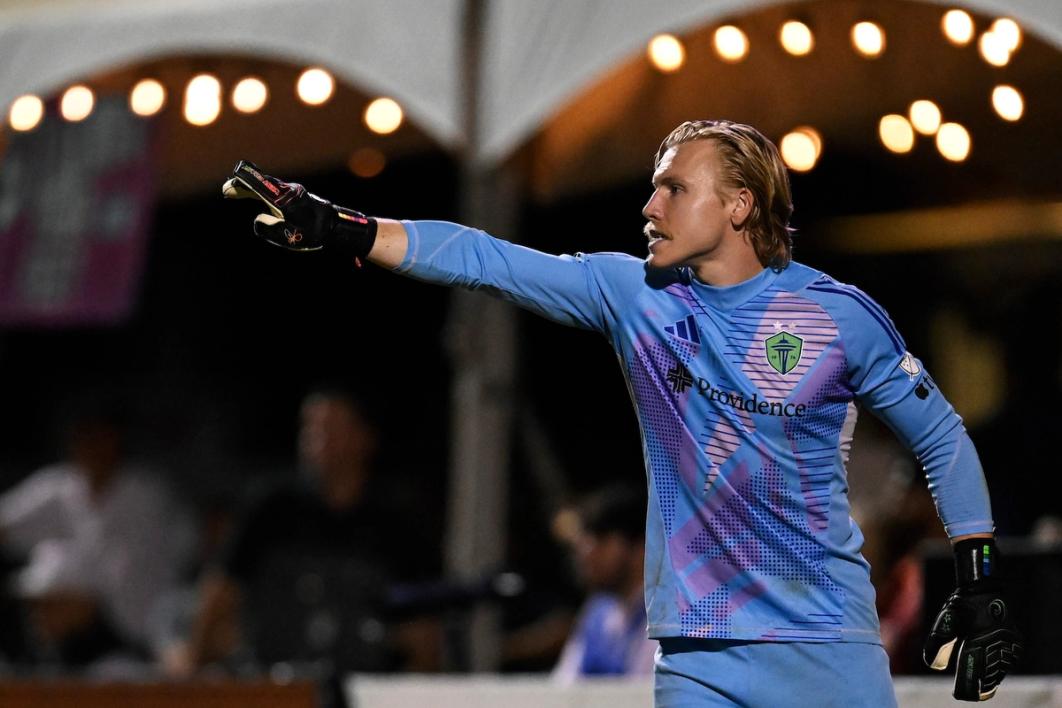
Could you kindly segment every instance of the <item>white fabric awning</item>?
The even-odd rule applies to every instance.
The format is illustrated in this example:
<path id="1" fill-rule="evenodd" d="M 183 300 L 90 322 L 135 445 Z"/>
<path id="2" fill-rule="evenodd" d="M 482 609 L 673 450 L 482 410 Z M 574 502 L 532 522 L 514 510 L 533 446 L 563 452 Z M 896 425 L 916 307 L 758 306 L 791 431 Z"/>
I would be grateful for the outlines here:
<path id="1" fill-rule="evenodd" d="M 299 63 L 325 64 L 342 79 L 369 92 L 390 94 L 402 103 L 412 121 L 447 149 L 462 144 L 461 54 L 464 0 L 259 0 L 92 0 L 33 3 L 22 0 L 0 0 L 0 106 L 27 92 L 51 94 L 73 80 L 124 64 L 189 53 L 247 54 Z M 648 38 L 661 31 L 679 32 L 778 3 L 772 0 L 570 0 L 489 0 L 484 27 L 477 154 L 483 162 L 496 163 L 509 155 L 535 133 L 540 125 L 622 58 L 640 52 Z M 926 0 L 941 5 L 966 7 L 986 14 L 1012 16 L 1041 38 L 1062 48 L 1062 3 L 1055 0 Z"/>
<path id="2" fill-rule="evenodd" d="M 463 0 L 225 0 L 100 0 L 81 2 L 41 3 L 31 6 L 22 2 L 0 4 L 0 105 L 5 106 L 22 93 L 52 94 L 72 81 L 116 67 L 162 57 L 195 54 L 253 55 L 287 62 L 326 65 L 338 78 L 369 92 L 391 95 L 402 104 L 408 116 L 445 148 L 460 143 L 458 48 Z"/>

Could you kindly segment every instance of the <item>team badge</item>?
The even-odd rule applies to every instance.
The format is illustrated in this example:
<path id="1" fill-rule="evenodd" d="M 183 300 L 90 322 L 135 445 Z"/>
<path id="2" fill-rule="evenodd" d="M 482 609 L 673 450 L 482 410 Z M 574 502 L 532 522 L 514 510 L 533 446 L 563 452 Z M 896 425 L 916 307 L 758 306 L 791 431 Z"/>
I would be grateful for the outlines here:
<path id="1" fill-rule="evenodd" d="M 764 342 L 767 361 L 774 370 L 783 375 L 795 369 L 799 362 L 802 351 L 803 339 L 784 330 L 783 330 L 768 338 Z"/>

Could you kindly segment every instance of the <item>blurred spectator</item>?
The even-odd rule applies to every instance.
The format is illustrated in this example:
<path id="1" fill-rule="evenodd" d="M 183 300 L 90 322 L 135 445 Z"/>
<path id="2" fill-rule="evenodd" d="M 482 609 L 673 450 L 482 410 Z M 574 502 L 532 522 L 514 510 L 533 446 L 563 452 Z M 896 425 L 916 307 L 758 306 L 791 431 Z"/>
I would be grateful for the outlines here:
<path id="1" fill-rule="evenodd" d="M 932 500 L 913 458 L 884 425 L 874 416 L 860 415 L 857 423 L 847 468 L 850 487 L 851 513 L 865 537 L 862 553 L 870 565 L 871 580 L 875 588 L 882 643 L 889 657 L 891 672 L 895 675 L 922 671 L 921 647 L 925 629 L 923 625 L 924 585 L 922 550 L 924 542 L 932 539 L 947 544 Z"/>
<path id="2" fill-rule="evenodd" d="M 948 541 L 943 533 L 929 492 L 919 479 L 911 477 L 900 502 L 892 514 L 881 520 L 875 531 L 878 537 L 876 565 L 871 567 L 871 575 L 876 591 L 876 605 L 879 616 L 882 642 L 889 656 L 891 672 L 895 675 L 925 672 L 921 651 L 926 629 L 923 625 L 925 580 L 923 551 L 926 544 L 933 541 L 946 546 Z"/>
<path id="3" fill-rule="evenodd" d="M 1044 515 L 1037 519 L 1033 526 L 1032 532 L 1030 536 L 1033 546 L 1037 548 L 1048 549 L 1056 547 L 1062 547 L 1062 518 L 1054 515 Z"/>
<path id="4" fill-rule="evenodd" d="M 377 433 L 354 397 L 340 388 L 320 388 L 309 394 L 302 403 L 299 438 L 300 478 L 276 486 L 250 500 L 237 520 L 216 564 L 207 569 L 201 582 L 187 636 L 172 644 L 163 655 L 164 668 L 170 676 L 186 676 L 217 662 L 239 671 L 245 664 L 256 670 L 281 662 L 326 674 L 394 669 L 404 664 L 423 670 L 431 667 L 438 653 L 438 642 L 432 630 L 416 623 L 387 626 L 386 603 L 392 580 L 416 563 L 415 556 L 395 547 L 404 517 L 388 512 L 373 487 L 372 459 L 377 447 Z"/>
<path id="5" fill-rule="evenodd" d="M 143 667 L 150 640 L 148 619 L 157 600 L 176 585 L 195 545 L 193 522 L 162 482 L 142 468 L 124 461 L 124 426 L 119 403 L 96 398 L 80 405 L 73 413 L 66 430 L 67 460 L 37 471 L 0 496 L 0 541 L 6 554 L 19 564 L 11 574 L 9 589 L 22 606 L 24 655 L 15 659 L 59 670 L 85 669 L 104 673 Z"/>
<path id="6" fill-rule="evenodd" d="M 646 638 L 646 615 L 643 591 L 645 499 L 632 489 L 617 486 L 604 489 L 590 496 L 577 511 L 574 527 L 569 535 L 580 579 L 591 594 L 586 600 L 552 675 L 559 681 L 568 682 L 591 675 L 652 675 L 657 641 Z"/>

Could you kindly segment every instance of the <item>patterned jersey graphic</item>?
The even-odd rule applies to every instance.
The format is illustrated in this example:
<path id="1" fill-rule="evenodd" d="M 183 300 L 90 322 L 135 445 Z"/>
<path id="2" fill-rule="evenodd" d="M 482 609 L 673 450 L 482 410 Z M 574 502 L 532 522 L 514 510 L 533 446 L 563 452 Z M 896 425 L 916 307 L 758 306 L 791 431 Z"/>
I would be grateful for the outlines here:
<path id="1" fill-rule="evenodd" d="M 836 387 L 838 369 L 843 370 L 843 358 L 826 356 L 826 364 L 808 377 L 804 388 L 784 384 L 755 366 L 744 387 L 730 376 L 702 385 L 708 372 L 695 360 L 677 361 L 670 350 L 653 342 L 628 364 L 634 390 L 641 409 L 653 411 L 646 433 L 667 531 L 670 559 L 687 592 L 677 595 L 682 635 L 709 638 L 735 637 L 735 622 L 747 605 L 768 594 L 771 584 L 798 582 L 815 588 L 816 602 L 799 616 L 757 627 L 756 638 L 821 641 L 839 639 L 845 591 L 830 579 L 823 545 L 815 538 L 828 526 L 828 512 L 834 447 L 808 447 L 800 442 L 810 438 L 808 424 L 787 422 L 783 429 L 800 478 L 798 489 L 790 490 L 780 466 L 756 434 L 759 413 L 733 401 L 762 400 L 768 405 L 797 400 L 814 403 L 815 429 L 832 436 L 840 432 L 850 394 Z M 784 333 L 790 343 L 784 363 L 774 367 L 776 376 L 784 376 L 802 363 L 803 340 L 785 330 L 760 338 L 763 331 L 779 330 L 778 321 L 785 319 L 789 328 L 803 327 L 812 343 L 808 354 L 820 356 L 837 337 L 837 327 L 817 303 L 772 290 L 734 312 L 727 340 L 735 368 L 752 363 L 757 348 Z M 708 398 L 713 405 L 706 406 L 703 426 L 695 438 L 668 434 L 690 426 L 684 412 L 705 389 L 725 392 Z M 684 524 L 675 524 L 682 489 L 692 497 L 698 489 L 696 467 L 706 469 L 700 496 Z M 668 291 L 678 299 L 694 304 L 703 317 L 712 314 L 692 294 L 673 287 Z M 750 462 L 736 453 L 751 446 L 757 453 Z M 821 406 L 832 395 L 839 405 L 826 412 Z M 814 362 L 808 359 L 801 370 L 807 375 Z M 742 625 L 737 636 L 747 636 L 747 624 Z"/>

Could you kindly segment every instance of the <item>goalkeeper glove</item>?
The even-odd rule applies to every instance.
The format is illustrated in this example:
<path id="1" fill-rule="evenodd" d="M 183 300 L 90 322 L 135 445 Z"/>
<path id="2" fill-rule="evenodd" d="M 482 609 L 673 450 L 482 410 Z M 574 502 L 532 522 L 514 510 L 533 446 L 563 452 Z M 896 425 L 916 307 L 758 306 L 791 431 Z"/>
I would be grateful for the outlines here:
<path id="1" fill-rule="evenodd" d="M 974 538 L 960 541 L 954 546 L 957 586 L 937 616 L 924 647 L 923 658 L 927 665 L 938 671 L 946 670 L 954 653 L 957 657 L 955 664 L 956 677 L 952 696 L 959 700 L 980 701 L 991 699 L 1005 676 L 1017 663 L 1023 650 L 1022 639 L 1011 616 L 1011 610 L 1004 598 L 998 577 L 998 556 L 993 538 Z"/>
<path id="2" fill-rule="evenodd" d="M 223 195 L 227 198 L 256 198 L 265 203 L 271 213 L 257 215 L 254 224 L 254 233 L 271 244 L 293 251 L 313 251 L 327 249 L 353 259 L 359 265 L 372 249 L 376 237 L 377 221 L 359 212 L 335 205 L 307 191 L 301 184 L 285 182 L 263 173 L 253 164 L 247 161 L 240 161 L 234 169 L 232 177 L 223 184 Z"/>

